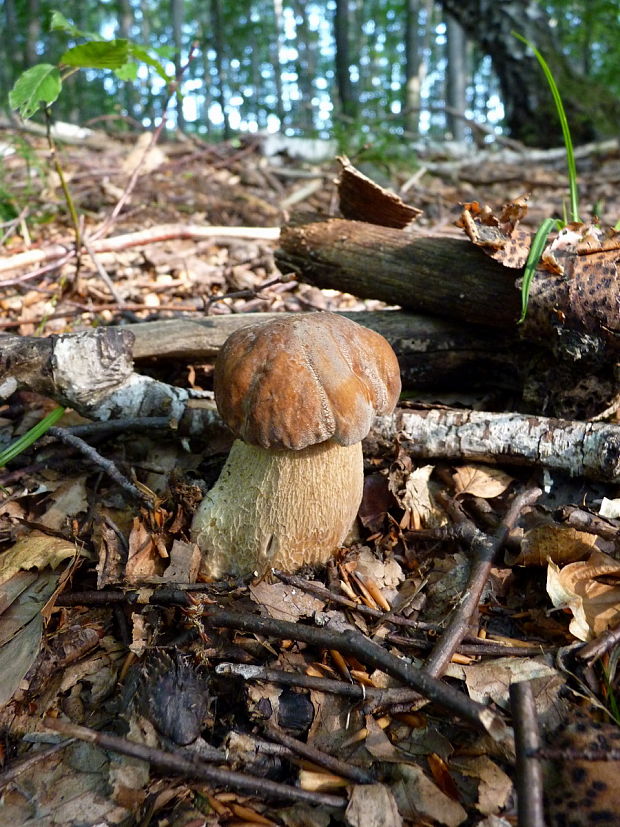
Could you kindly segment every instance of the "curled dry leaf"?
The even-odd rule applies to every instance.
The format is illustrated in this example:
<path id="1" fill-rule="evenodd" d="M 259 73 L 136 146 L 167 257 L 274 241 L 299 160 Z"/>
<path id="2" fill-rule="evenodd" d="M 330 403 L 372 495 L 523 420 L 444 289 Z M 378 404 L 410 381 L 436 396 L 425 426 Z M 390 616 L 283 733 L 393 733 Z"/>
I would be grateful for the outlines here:
<path id="1" fill-rule="evenodd" d="M 22 570 L 28 570 L 36 568 L 40 570 L 50 567 L 54 571 L 63 561 L 80 554 L 73 542 L 57 537 L 51 537 L 41 532 L 34 530 L 19 540 L 10 548 L 3 552 L 0 562 L 0 585 L 6 582 L 18 572 Z"/>
<path id="2" fill-rule="evenodd" d="M 434 469 L 433 466 L 428 465 L 416 469 L 410 473 L 405 482 L 405 489 L 400 498 L 402 506 L 406 512 L 401 523 L 401 528 L 418 530 L 425 527 L 431 527 L 445 524 L 447 520 L 446 515 L 435 504 L 431 490 L 430 477 Z"/>
<path id="3" fill-rule="evenodd" d="M 461 466 L 454 472 L 453 477 L 457 494 L 468 494 L 484 498 L 493 498 L 502 495 L 513 481 L 513 477 L 498 469 L 487 466 L 470 464 Z"/>
<path id="4" fill-rule="evenodd" d="M 531 240 L 531 232 L 518 226 L 527 211 L 526 202 L 528 197 L 522 196 L 511 203 L 505 204 L 499 216 L 495 216 L 490 208 L 477 202 L 466 203 L 460 218 L 456 223 L 465 230 L 473 244 L 484 249 L 487 254 L 507 267 L 522 268 L 527 261 Z"/>
<path id="5" fill-rule="evenodd" d="M 569 626 L 570 631 L 577 639 L 585 641 L 602 633 L 611 625 L 620 621 L 620 563 L 601 551 L 594 551 L 587 560 L 566 565 L 562 569 L 550 560 L 547 576 L 547 591 L 555 608 L 569 608 L 574 617 Z"/>
<path id="6" fill-rule="evenodd" d="M 557 564 L 565 564 L 574 562 L 582 559 L 590 554 L 597 539 L 596 535 L 586 532 L 580 531 L 569 526 L 552 523 L 537 526 L 526 532 L 522 540 L 519 554 L 514 558 L 510 558 L 510 565 L 533 566 L 543 566 L 550 560 Z"/>

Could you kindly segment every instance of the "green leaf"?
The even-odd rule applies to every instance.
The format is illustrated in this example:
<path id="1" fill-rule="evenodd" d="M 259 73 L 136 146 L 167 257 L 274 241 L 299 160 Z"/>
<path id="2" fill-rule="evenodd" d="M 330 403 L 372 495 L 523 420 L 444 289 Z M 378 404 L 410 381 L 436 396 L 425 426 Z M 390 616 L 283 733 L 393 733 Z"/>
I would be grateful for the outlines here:
<path id="1" fill-rule="evenodd" d="M 52 13 L 50 24 L 50 31 L 61 31 L 75 37 L 86 37 L 87 35 L 79 29 L 58 11 L 54 10 Z"/>
<path id="2" fill-rule="evenodd" d="M 114 70 L 115 75 L 122 81 L 132 81 L 136 80 L 138 71 L 138 67 L 136 63 L 132 62 L 128 62 L 122 66 L 118 69 Z"/>
<path id="3" fill-rule="evenodd" d="M 167 83 L 171 82 L 174 78 L 168 75 L 161 63 L 142 47 L 134 43 L 129 43 L 129 49 L 130 53 L 136 60 L 151 66 L 162 79 Z"/>
<path id="4" fill-rule="evenodd" d="M 9 94 L 9 101 L 11 108 L 19 110 L 21 116 L 25 119 L 30 118 L 43 104 L 48 105 L 54 102 L 59 96 L 62 86 L 62 82 L 58 68 L 50 64 L 37 64 L 24 72 L 19 76 Z"/>
<path id="5" fill-rule="evenodd" d="M 529 298 L 529 294 L 532 280 L 545 247 L 547 239 L 551 231 L 556 228 L 559 222 L 555 219 L 551 218 L 546 218 L 539 227 L 535 235 L 529 251 L 528 258 L 525 266 L 521 290 L 521 315 L 517 324 L 523 323 L 526 317 Z"/>
<path id="6" fill-rule="evenodd" d="M 110 41 L 89 42 L 72 48 L 67 51 L 61 56 L 60 63 L 81 68 L 110 69 L 117 70 L 127 63 L 129 56 L 129 42 L 125 39 L 119 39 Z"/>
<path id="7" fill-rule="evenodd" d="M 5 465 L 29 447 L 62 417 L 65 411 L 65 407 L 57 407 L 36 425 L 0 453 L 0 468 L 4 467 Z"/>
<path id="8" fill-rule="evenodd" d="M 550 68 L 542 55 L 530 41 L 519 33 L 512 31 L 513 36 L 532 49 L 542 69 L 552 94 L 560 122 L 562 130 L 566 153 L 569 181 L 570 207 L 571 221 L 580 222 L 579 211 L 579 202 L 576 165 L 570 129 L 560 93 Z"/>

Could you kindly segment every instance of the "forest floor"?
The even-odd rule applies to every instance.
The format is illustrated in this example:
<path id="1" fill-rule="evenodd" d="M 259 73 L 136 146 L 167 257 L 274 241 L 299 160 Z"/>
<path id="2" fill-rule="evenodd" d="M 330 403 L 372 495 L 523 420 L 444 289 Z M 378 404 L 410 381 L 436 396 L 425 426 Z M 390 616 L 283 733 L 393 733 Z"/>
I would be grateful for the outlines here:
<path id="1" fill-rule="evenodd" d="M 69 409 L 53 430 L 0 469 L 0 822 L 6 824 L 306 825 L 310 826 L 480 825 L 500 827 L 517 823 L 517 786 L 530 787 L 527 804 L 536 819 L 540 768 L 548 824 L 617 824 L 620 817 L 618 671 L 620 607 L 620 494 L 618 480 L 568 478 L 535 464 L 519 466 L 444 458 L 413 461 L 398 438 L 365 446 L 366 484 L 355 537 L 325 569 L 265 580 L 203 582 L 189 529 L 194 506 L 219 472 L 228 443 L 216 430 L 197 437 L 154 422 L 122 420 L 114 431 Z M 43 339 L 86 329 L 265 312 L 322 310 L 377 311 L 387 304 L 305 284 L 276 266 L 277 230 L 296 212 L 333 216 L 338 209 L 337 162 L 314 166 L 287 156 L 265 157 L 258 143 L 209 145 L 187 140 L 148 149 L 130 194 L 131 175 L 147 146 L 134 138 L 60 145 L 58 155 L 86 242 L 79 263 L 70 254 L 75 232 L 44 139 L 4 132 L 1 143 L 18 150 L 0 160 L 0 333 Z M 440 155 L 441 147 L 413 158 L 409 169 L 352 158 L 367 175 L 422 211 L 416 234 L 461 237 L 455 223 L 463 202 L 480 201 L 496 208 L 529 192 L 528 227 L 561 212 L 567 189 L 563 157 L 527 153 L 520 159 L 487 149 L 468 158 Z M 579 159 L 582 210 L 612 225 L 620 218 L 620 151 L 617 145 Z M 158 355 L 157 339 L 136 360 L 135 371 L 210 401 L 214 352 L 200 357 Z M 59 400 L 0 377 L 0 451 L 58 406 Z M 437 390 L 424 391 L 424 402 L 510 412 L 513 398 L 492 388 L 455 394 L 438 379 Z M 449 644 L 445 637 L 449 620 L 477 585 L 482 592 Z M 449 652 L 427 687 L 414 677 L 443 644 Z M 515 763 L 513 725 L 522 760 L 521 732 L 548 750 Z M 480 545 L 493 552 L 473 583 Z M 128 202 L 98 236 L 125 191 Z M 210 238 L 194 231 L 205 227 L 223 228 Z M 81 444 L 68 442 L 59 431 L 83 437 Z M 525 701 L 509 686 L 527 686 Z M 620 425 L 612 406 L 606 421 Z M 245 227 L 244 238 L 225 231 Z"/>

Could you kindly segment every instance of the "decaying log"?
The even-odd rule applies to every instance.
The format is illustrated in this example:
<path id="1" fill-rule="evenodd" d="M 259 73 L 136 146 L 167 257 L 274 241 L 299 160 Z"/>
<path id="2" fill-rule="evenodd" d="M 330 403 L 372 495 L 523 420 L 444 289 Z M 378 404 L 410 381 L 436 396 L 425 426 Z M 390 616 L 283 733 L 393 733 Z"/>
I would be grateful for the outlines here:
<path id="1" fill-rule="evenodd" d="M 464 410 L 432 408 L 428 410 L 397 409 L 393 416 L 378 418 L 369 438 L 368 448 L 373 453 L 372 439 L 378 439 L 390 445 L 396 438 L 413 458 L 420 460 L 436 458 L 523 465 L 538 465 L 577 477 L 583 476 L 615 483 L 620 482 L 620 425 L 592 423 L 510 413 L 495 413 Z"/>
<path id="2" fill-rule="evenodd" d="M 247 324 L 265 321 L 282 314 L 257 313 L 214 316 L 198 319 L 175 319 L 141 323 L 124 327 L 100 329 L 44 338 L 0 335 L 0 396 L 7 396 L 19 386 L 50 395 L 71 397 L 70 405 L 81 404 L 91 399 L 93 406 L 100 403 L 99 384 L 109 390 L 125 380 L 132 369 L 131 360 L 162 358 L 198 362 L 213 361 L 227 337 L 235 330 Z M 513 390 L 519 387 L 519 376 L 526 353 L 513 334 L 488 329 L 472 330 L 460 324 L 394 311 L 352 312 L 344 315 L 380 333 L 390 342 L 397 354 L 405 387 L 423 389 L 469 390 L 486 386 Z M 79 361 L 71 366 L 73 378 L 66 378 L 58 385 L 59 358 L 68 351 Z"/>
<path id="3" fill-rule="evenodd" d="M 281 229 L 280 247 L 275 256 L 282 271 L 295 270 L 302 279 L 322 288 L 329 288 L 351 293 L 362 298 L 373 298 L 400 305 L 415 312 L 432 314 L 475 324 L 503 328 L 514 323 L 519 314 L 519 295 L 514 283 L 520 272 L 501 267 L 466 239 L 439 237 L 419 237 L 398 229 L 342 219 L 327 220 L 287 225 Z"/>
<path id="4" fill-rule="evenodd" d="M 289 224 L 282 229 L 276 260 L 281 268 L 299 273 L 302 279 L 320 287 L 346 291 L 363 298 L 378 298 L 410 310 L 492 327 L 515 329 L 520 312 L 519 280 L 523 270 L 504 267 L 467 240 L 442 237 L 417 237 L 406 231 L 357 221 L 330 219 Z M 620 289 L 615 264 L 611 269 L 588 274 L 580 281 L 537 271 L 532 282 L 528 320 L 519 330 L 522 335 L 540 342 L 569 358 L 591 357 L 598 362 L 617 358 L 620 351 Z"/>
<path id="5" fill-rule="evenodd" d="M 214 421 L 215 407 L 209 395 L 169 385 L 133 371 L 132 347 L 134 338 L 130 331 L 122 328 L 99 328 L 76 333 L 41 338 L 10 336 L 0 336 L 0 399 L 6 398 L 19 389 L 34 391 L 72 408 L 85 417 L 103 421 L 136 416 L 168 416 L 188 433 L 200 433 Z"/>
<path id="6" fill-rule="evenodd" d="M 398 357 L 403 383 L 406 388 L 443 388 L 451 390 L 468 390 L 486 385 L 496 388 L 517 389 L 523 361 L 533 353 L 532 349 L 526 350 L 513 331 L 499 331 L 486 328 L 474 329 L 463 324 L 397 311 L 360 311 L 341 314 L 380 333 L 390 342 Z M 208 316 L 202 319 L 179 319 L 148 322 L 130 326 L 135 338 L 133 353 L 135 360 L 151 358 L 170 358 L 197 361 L 214 359 L 228 335 L 241 326 L 283 315 L 268 313 Z"/>
<path id="7" fill-rule="evenodd" d="M 7 336 L 0 338 L 0 399 L 21 387 L 43 394 L 73 408 L 84 416 L 100 421 L 139 416 L 167 416 L 176 421 L 181 433 L 200 436 L 222 444 L 223 426 L 210 395 L 171 386 L 133 372 L 131 352 L 133 334 L 126 329 L 101 328 L 80 333 L 36 339 Z M 393 416 L 378 419 L 365 444 L 368 454 L 380 454 L 382 446 L 399 440 L 415 459 L 427 461 L 434 458 L 541 465 L 577 476 L 584 476 L 620 483 L 620 426 L 529 416 L 444 409 L 412 410 L 398 409 Z"/>

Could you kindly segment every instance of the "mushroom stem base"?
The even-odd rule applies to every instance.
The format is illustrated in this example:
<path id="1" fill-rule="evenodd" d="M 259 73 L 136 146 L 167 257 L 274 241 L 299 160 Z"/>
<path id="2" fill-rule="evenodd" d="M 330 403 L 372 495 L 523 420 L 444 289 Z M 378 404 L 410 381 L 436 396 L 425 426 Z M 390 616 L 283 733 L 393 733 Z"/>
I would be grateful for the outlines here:
<path id="1" fill-rule="evenodd" d="M 254 572 L 262 575 L 274 567 L 290 572 L 304 565 L 323 564 L 343 542 L 354 521 L 362 498 L 363 480 L 363 463 L 361 442 L 347 447 L 327 442 L 297 451 L 266 449 L 236 440 L 218 480 L 197 509 L 191 533 L 203 552 L 202 573 L 216 578 L 224 574 L 243 575 Z"/>

